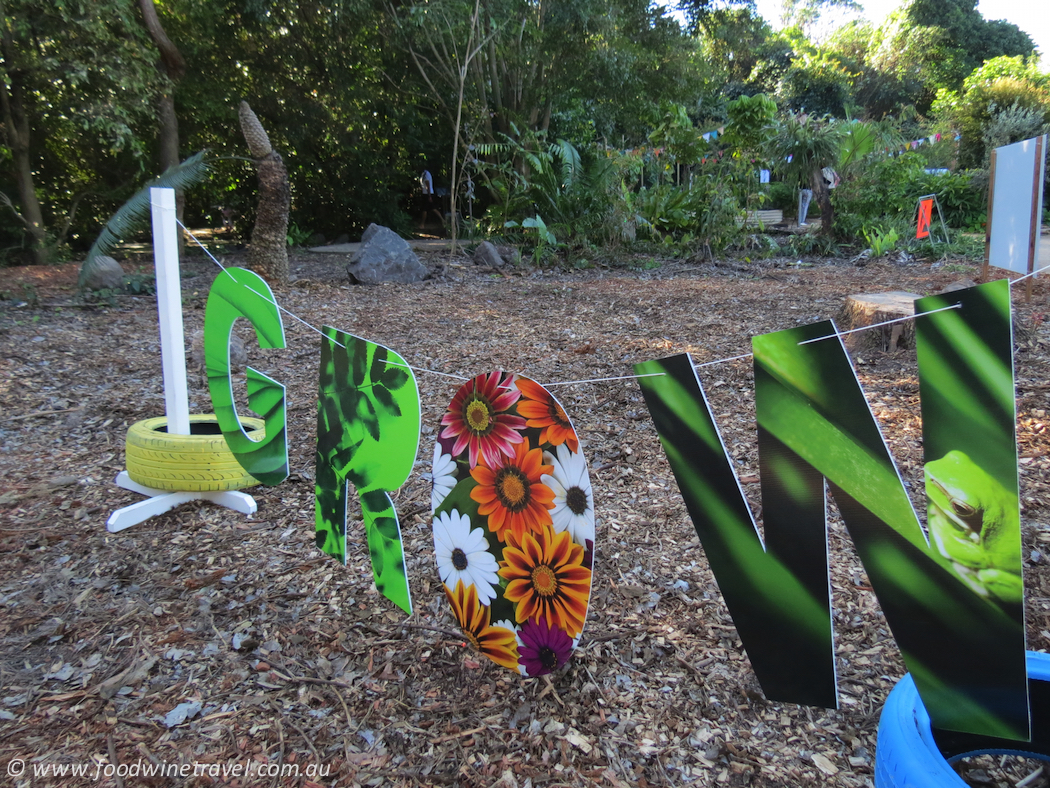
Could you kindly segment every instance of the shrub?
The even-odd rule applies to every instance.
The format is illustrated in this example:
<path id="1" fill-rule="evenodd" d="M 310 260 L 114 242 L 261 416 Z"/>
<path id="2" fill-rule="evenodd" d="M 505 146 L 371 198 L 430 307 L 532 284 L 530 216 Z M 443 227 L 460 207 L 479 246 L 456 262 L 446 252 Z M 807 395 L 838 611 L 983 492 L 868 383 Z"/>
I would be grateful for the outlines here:
<path id="1" fill-rule="evenodd" d="M 898 157 L 874 159 L 860 167 L 833 192 L 833 200 L 837 210 L 837 228 L 839 236 L 848 240 L 857 240 L 877 226 L 893 221 L 904 225 L 914 222 L 917 198 L 929 194 L 936 194 L 947 224 L 952 227 L 971 227 L 981 222 L 987 199 L 981 187 L 974 182 L 973 173 L 968 171 L 941 174 L 927 173 L 921 154 L 909 152 Z"/>

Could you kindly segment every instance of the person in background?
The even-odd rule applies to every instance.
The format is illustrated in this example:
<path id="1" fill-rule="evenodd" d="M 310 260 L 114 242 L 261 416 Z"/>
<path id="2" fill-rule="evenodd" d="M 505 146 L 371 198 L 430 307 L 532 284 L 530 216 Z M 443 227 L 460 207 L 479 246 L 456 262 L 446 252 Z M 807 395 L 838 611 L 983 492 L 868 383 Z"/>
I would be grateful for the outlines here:
<path id="1" fill-rule="evenodd" d="M 433 212 L 438 220 L 439 224 L 443 224 L 442 216 L 435 201 L 435 190 L 432 176 L 429 169 L 425 168 L 420 176 L 419 181 L 422 193 L 422 213 L 419 224 L 419 229 L 424 229 L 428 214 Z"/>

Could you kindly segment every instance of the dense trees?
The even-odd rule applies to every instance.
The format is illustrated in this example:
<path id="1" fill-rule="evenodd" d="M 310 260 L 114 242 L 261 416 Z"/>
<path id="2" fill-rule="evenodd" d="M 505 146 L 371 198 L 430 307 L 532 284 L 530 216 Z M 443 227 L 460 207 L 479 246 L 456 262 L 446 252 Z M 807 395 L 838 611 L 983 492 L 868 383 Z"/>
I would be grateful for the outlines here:
<path id="1" fill-rule="evenodd" d="M 68 0 L 60 4 L 43 0 L 0 0 L 0 104 L 5 175 L 0 184 L 0 200 L 8 207 L 0 224 L 31 252 L 33 261 L 42 262 L 65 241 L 82 200 L 106 195 L 142 172 L 143 132 L 150 117 L 145 109 L 158 88 L 147 36 L 128 3 L 117 0 Z M 9 224 L 13 213 L 21 233 Z"/>
<path id="2" fill-rule="evenodd" d="M 709 154 L 732 155 L 732 136 L 714 145 L 699 132 L 730 123 L 734 98 L 765 93 L 781 110 L 819 116 L 882 118 L 914 105 L 910 122 L 918 131 L 926 114 L 939 129 L 961 130 L 960 164 L 979 167 L 990 140 L 1006 139 L 1050 121 L 1046 79 L 1027 56 L 1033 42 L 1014 26 L 982 19 L 973 0 L 906 0 L 884 25 L 850 24 L 820 45 L 803 32 L 817 14 L 843 0 L 797 0 L 788 9 L 796 26 L 776 33 L 747 0 L 680 0 L 685 25 L 648 0 L 68 0 L 0 0 L 0 261 L 52 259 L 67 240 L 79 251 L 89 244 L 106 216 L 150 177 L 196 151 L 209 148 L 213 174 L 188 198 L 188 221 L 218 221 L 218 210 L 234 211 L 243 229 L 254 219 L 257 183 L 239 135 L 237 105 L 247 99 L 283 157 L 290 179 L 293 235 L 357 233 L 373 220 L 407 230 L 413 190 L 422 167 L 429 166 L 440 188 L 460 183 L 464 165 L 472 176 L 498 171 L 500 161 L 473 162 L 479 152 L 515 139 L 518 150 L 566 139 L 590 162 L 592 145 L 606 152 L 656 144 L 673 116 L 675 151 L 687 136 L 697 151 L 675 159 L 677 177 Z M 642 186 L 662 161 L 618 159 L 623 185 L 606 172 L 602 186 L 632 200 L 629 182 Z M 524 177 L 529 167 L 521 156 L 512 165 Z"/>

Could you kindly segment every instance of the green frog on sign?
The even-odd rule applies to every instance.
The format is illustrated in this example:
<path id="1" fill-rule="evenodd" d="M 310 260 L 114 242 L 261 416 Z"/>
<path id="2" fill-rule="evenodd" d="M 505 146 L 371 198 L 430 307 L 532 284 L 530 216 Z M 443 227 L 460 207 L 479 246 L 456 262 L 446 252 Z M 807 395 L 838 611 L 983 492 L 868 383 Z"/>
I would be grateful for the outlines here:
<path id="1" fill-rule="evenodd" d="M 953 449 L 941 459 L 925 464 L 926 489 L 929 498 L 928 519 L 930 533 L 939 553 L 950 562 L 957 575 L 976 593 L 1008 604 L 1021 604 L 1023 593 L 1018 498 L 962 452 Z"/>

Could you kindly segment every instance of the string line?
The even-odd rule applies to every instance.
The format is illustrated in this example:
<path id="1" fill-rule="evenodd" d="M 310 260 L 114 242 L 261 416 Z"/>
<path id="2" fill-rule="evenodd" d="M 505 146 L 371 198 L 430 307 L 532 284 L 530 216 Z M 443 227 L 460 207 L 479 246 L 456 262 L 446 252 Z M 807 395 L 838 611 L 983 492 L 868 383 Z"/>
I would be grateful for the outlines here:
<path id="1" fill-rule="evenodd" d="M 915 319 L 921 316 L 954 309 L 960 309 L 962 305 L 959 303 L 926 312 L 885 321 L 799 342 L 799 346 Z M 646 373 L 639 375 L 631 375 L 553 382 L 541 384 L 546 388 L 552 387 L 635 379 L 645 377 L 664 377 L 668 373 Z M 244 287 L 285 314 L 342 348 L 347 349 L 344 345 L 303 319 L 252 288 L 244 284 Z M 417 372 L 450 378 L 465 382 L 472 379 L 463 376 L 417 367 L 388 360 L 389 365 L 405 368 Z M 221 270 L 233 278 L 226 268 L 197 238 L 183 223 L 176 218 L 176 222 Z M 700 363 L 692 363 L 694 369 L 745 359 L 754 357 L 752 353 L 748 353 Z M 1049 268 L 1049 266 L 1036 270 L 1011 282 L 1012 285 Z M 509 388 L 504 385 L 498 388 Z"/>
<path id="2" fill-rule="evenodd" d="M 259 292 L 250 286 L 242 285 L 246 289 L 253 293 L 266 302 L 326 339 L 345 350 L 346 346 L 289 310 L 283 307 L 274 300 Z M 452 378 L 463 381 L 470 380 L 466 377 L 413 366 L 406 363 L 402 364 L 389 359 L 386 364 L 409 369 L 418 372 Z M 176 218 L 176 222 L 219 268 L 232 279 L 236 280 L 223 265 L 196 237 L 183 223 Z"/>
<path id="3" fill-rule="evenodd" d="M 645 374 L 610 377 L 546 383 L 542 384 L 545 388 L 557 386 L 565 386 L 579 384 L 627 380 L 648 377 L 666 376 L 668 373 L 643 373 Z"/>
<path id="4" fill-rule="evenodd" d="M 1011 286 L 1024 280 L 1035 276 L 1039 273 L 1046 270 L 1050 269 L 1050 266 L 1045 266 L 1045 267 L 1037 269 L 1027 274 L 1016 279 L 1011 281 Z"/>
<path id="5" fill-rule="evenodd" d="M 829 335 L 814 338 L 797 343 L 798 345 L 802 345 L 848 335 L 854 333 L 910 320 L 914 320 L 919 317 L 949 310 L 962 308 L 960 303 L 917 314 L 885 321 Z"/>

